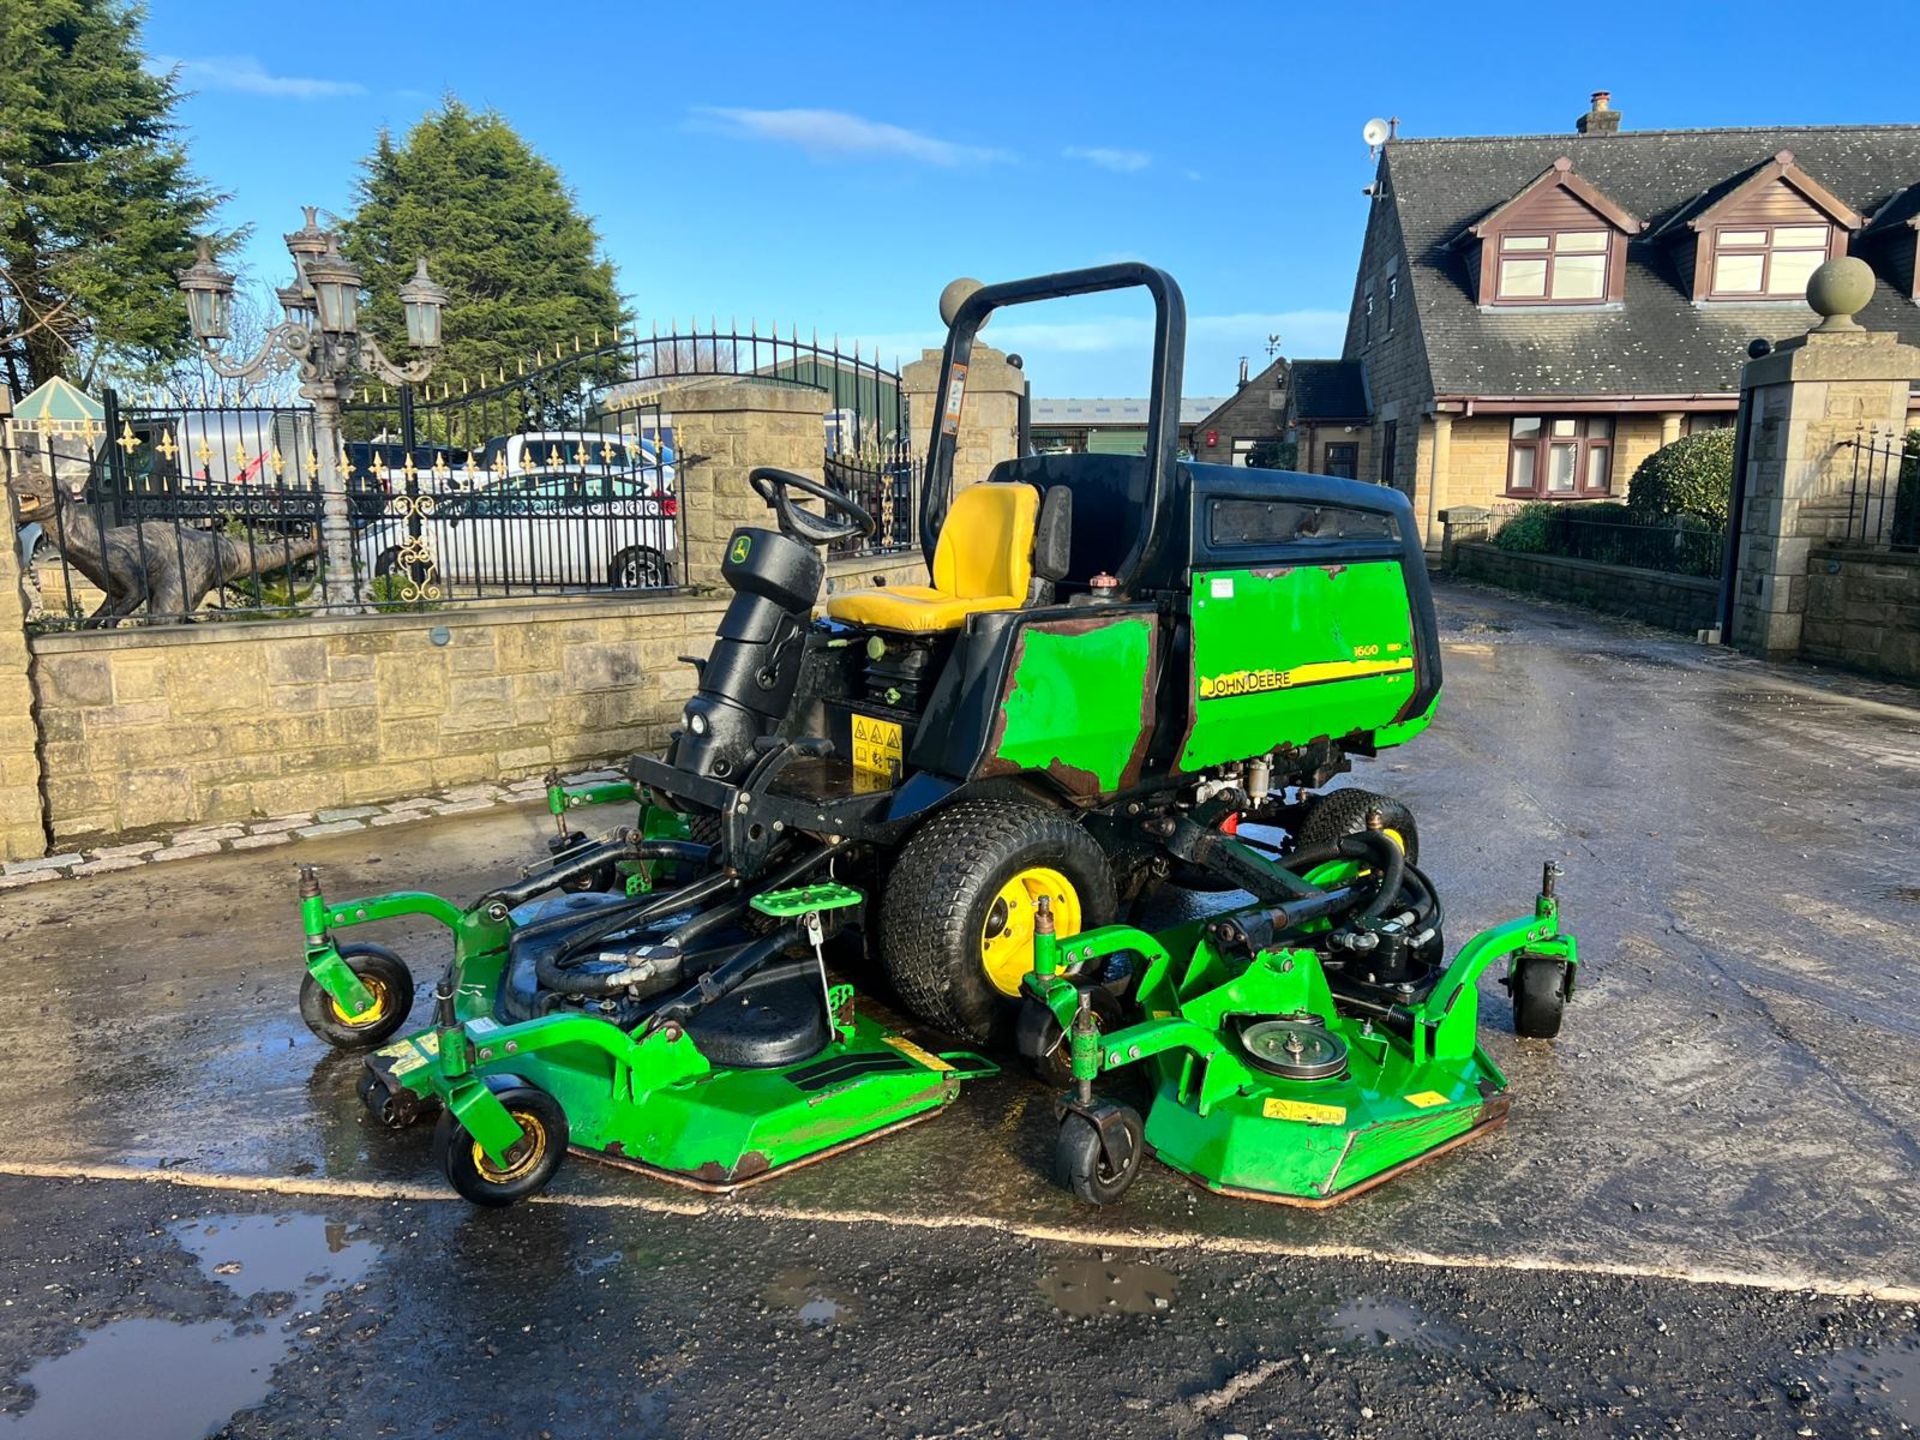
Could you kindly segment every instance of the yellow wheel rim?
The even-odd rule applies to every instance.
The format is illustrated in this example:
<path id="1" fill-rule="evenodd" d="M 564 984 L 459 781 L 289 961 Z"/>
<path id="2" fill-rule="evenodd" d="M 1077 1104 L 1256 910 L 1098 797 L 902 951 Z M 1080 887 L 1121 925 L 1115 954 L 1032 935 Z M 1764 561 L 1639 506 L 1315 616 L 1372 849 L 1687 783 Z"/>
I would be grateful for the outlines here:
<path id="1" fill-rule="evenodd" d="M 385 1014 L 389 992 L 383 982 L 369 975 L 360 975 L 360 981 L 374 999 L 368 1009 L 358 1014 L 353 1014 L 344 1009 L 337 1000 L 329 996 L 328 1003 L 334 1018 L 342 1024 L 356 1028 L 364 1028 L 378 1022 Z"/>
<path id="2" fill-rule="evenodd" d="M 538 1117 L 526 1112 L 512 1110 L 508 1111 L 524 1131 L 522 1139 L 509 1149 L 505 1166 L 495 1164 L 477 1141 L 472 1143 L 472 1158 L 478 1174 L 491 1184 L 511 1184 L 535 1170 L 543 1160 L 547 1150 L 547 1132 Z"/>
<path id="3" fill-rule="evenodd" d="M 1000 888 L 988 910 L 981 937 L 981 962 L 986 977 L 999 994 L 1018 996 L 1023 976 L 1032 968 L 1034 921 L 1038 899 L 1043 895 L 1049 898 L 1057 936 L 1067 938 L 1082 930 L 1082 909 L 1075 887 L 1062 873 L 1050 867 L 1038 866 L 1020 870 Z"/>
<path id="4" fill-rule="evenodd" d="M 1403 855 L 1407 852 L 1407 847 L 1404 837 L 1398 830 L 1392 827 L 1384 827 L 1382 833 L 1394 843 L 1401 851 Z"/>

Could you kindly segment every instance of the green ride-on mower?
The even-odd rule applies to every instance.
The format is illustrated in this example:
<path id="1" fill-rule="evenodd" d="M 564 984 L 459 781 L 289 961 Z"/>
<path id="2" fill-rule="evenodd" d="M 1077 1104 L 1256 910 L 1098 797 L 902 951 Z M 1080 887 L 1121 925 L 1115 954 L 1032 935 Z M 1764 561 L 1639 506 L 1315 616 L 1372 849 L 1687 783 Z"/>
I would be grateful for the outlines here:
<path id="1" fill-rule="evenodd" d="M 1165 273 L 1131 262 L 987 287 L 957 281 L 941 299 L 949 327 L 918 521 L 931 584 L 836 592 L 816 617 L 828 546 L 873 533 L 873 519 L 853 500 L 801 475 L 762 467 L 749 476 L 775 524 L 734 531 L 721 570 L 733 594 L 666 754 L 634 756 L 629 772 L 646 820 L 619 855 L 572 842 L 555 864 L 575 876 L 669 860 L 653 890 L 494 900 L 497 933 L 440 986 L 433 1029 L 376 1050 L 362 1091 L 377 1116 L 442 1114 L 435 1142 L 450 1180 L 473 1199 L 501 1204 L 544 1185 L 567 1142 L 678 1179 L 726 1189 L 933 1112 L 987 1061 L 931 1053 L 850 1015 L 851 993 L 827 982 L 823 945 L 875 957 L 909 1011 L 966 1042 L 1009 1042 L 1064 1085 L 1062 1134 L 1097 1137 L 1089 1174 L 1132 1174 L 1144 1142 L 1211 1184 L 1278 1194 L 1227 1161 L 1263 1132 L 1242 1126 L 1219 1147 L 1201 1138 L 1237 1105 L 1283 1121 L 1295 1086 L 1338 1079 L 1379 1097 L 1403 1078 L 1447 1099 L 1445 1122 L 1404 1125 L 1355 1091 L 1341 1125 L 1406 1137 L 1363 1146 L 1401 1159 L 1328 1167 L 1326 1194 L 1348 1188 L 1494 1117 L 1499 1075 L 1473 1045 L 1475 977 L 1505 954 L 1516 994 L 1571 993 L 1573 949 L 1541 915 L 1524 949 L 1483 936 L 1445 967 L 1438 896 L 1417 869 L 1418 829 L 1404 805 L 1354 789 L 1318 794 L 1350 761 L 1408 741 L 1430 723 L 1442 681 L 1434 615 L 1412 509 L 1397 491 L 1335 478 L 1187 463 L 1175 458 L 1185 303 Z M 997 307 L 1138 286 L 1155 302 L 1152 396 L 1144 456 L 1021 455 L 957 494 L 952 470 L 975 334 Z M 1253 903 L 1155 938 L 1112 922 L 1159 884 L 1251 892 Z M 1100 1075 L 1142 1058 L 1174 1071 L 1143 1130 L 1092 1092 Z M 1260 1067 L 1269 1049 L 1291 1062 L 1293 1041 L 1318 1056 L 1318 1078 Z M 320 965 L 314 981 L 351 1016 L 366 1001 Z M 1100 1034 L 1130 1037 L 1117 1060 L 1091 1043 Z M 1200 1118 L 1174 1141 L 1181 1108 Z"/>

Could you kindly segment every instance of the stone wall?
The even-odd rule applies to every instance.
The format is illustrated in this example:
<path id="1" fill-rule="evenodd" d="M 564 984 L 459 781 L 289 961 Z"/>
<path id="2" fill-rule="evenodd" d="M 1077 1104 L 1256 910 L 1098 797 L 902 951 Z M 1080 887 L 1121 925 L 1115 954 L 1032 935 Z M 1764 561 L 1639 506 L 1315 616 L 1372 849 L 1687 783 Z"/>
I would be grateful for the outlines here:
<path id="1" fill-rule="evenodd" d="M 1589 562 L 1566 557 L 1507 552 L 1488 542 L 1452 543 L 1453 572 L 1459 576 L 1618 614 L 1691 635 L 1715 625 L 1720 584 L 1718 580 Z"/>
<path id="2" fill-rule="evenodd" d="M 24 624 L 27 611 L 10 500 L 5 493 L 11 447 L 0 445 L 0 861 L 34 858 L 45 853 L 46 837 L 39 781 L 38 736 L 34 715 L 34 696 L 28 677 L 28 658 Z M 0 432 L 12 403 L 4 387 L 0 387 Z"/>
<path id="3" fill-rule="evenodd" d="M 677 657 L 706 654 L 728 595 L 716 594 L 482 603 L 415 614 L 253 623 L 219 623 L 42 635 L 31 639 L 31 673 L 44 734 L 45 794 L 58 846 L 127 832 L 340 808 L 613 759 L 662 745 L 696 683 L 693 669 Z M 834 561 L 828 587 L 925 582 L 925 567 L 916 555 Z M 31 803 L 30 832 L 6 855 L 16 860 L 44 853 L 36 765 L 0 797 Z M 0 627 L 0 646 L 19 629 Z"/>
<path id="4" fill-rule="evenodd" d="M 1920 554 L 1836 547 L 1812 549 L 1809 555 L 1800 654 L 1804 658 L 1920 684 Z"/>

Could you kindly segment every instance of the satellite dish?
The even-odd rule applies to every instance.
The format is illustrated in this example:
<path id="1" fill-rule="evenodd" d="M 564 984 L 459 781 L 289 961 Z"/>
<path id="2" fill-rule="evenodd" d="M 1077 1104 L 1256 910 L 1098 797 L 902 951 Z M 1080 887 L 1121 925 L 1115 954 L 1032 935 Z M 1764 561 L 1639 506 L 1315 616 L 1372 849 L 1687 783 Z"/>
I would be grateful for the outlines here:
<path id="1" fill-rule="evenodd" d="M 1367 121 L 1363 128 L 1362 139 L 1368 146 L 1376 149 L 1385 144 L 1390 137 L 1391 132 L 1387 121 L 1377 117 Z"/>

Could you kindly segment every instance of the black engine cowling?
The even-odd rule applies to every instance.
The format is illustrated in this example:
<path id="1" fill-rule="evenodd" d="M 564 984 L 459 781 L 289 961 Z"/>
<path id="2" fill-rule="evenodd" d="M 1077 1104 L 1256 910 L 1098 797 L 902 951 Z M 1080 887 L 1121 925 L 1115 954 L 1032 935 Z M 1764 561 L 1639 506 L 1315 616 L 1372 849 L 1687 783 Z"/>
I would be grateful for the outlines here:
<path id="1" fill-rule="evenodd" d="M 668 763 L 691 773 L 725 779 L 740 776 L 752 759 L 755 739 L 770 733 L 789 709 L 805 648 L 805 630 L 825 576 L 820 550 L 771 530 L 743 526 L 731 536 L 721 571 L 735 593 L 719 626 L 696 693 L 684 709 L 684 728 L 667 756 Z"/>

